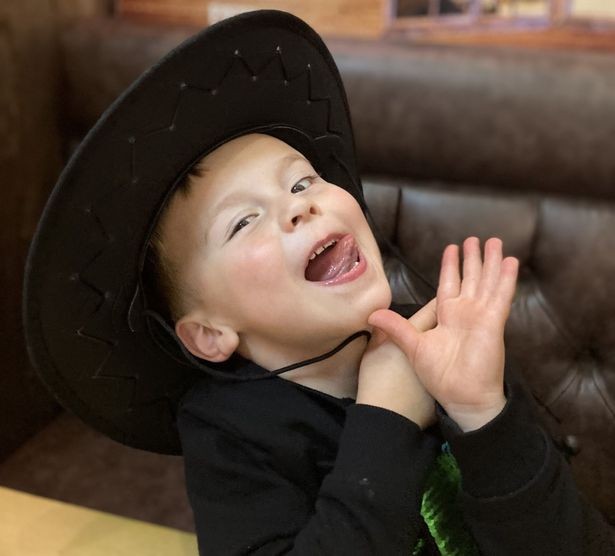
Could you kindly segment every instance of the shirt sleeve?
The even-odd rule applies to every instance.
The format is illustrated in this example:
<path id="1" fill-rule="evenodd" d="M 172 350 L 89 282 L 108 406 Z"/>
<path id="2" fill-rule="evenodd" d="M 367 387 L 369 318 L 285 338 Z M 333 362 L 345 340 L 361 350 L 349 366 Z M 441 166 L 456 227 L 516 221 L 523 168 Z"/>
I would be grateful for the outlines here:
<path id="1" fill-rule="evenodd" d="M 556 554 L 560 556 L 573 556 L 615 554 L 615 543 L 613 531 L 598 511 L 589 504 L 577 489 L 569 466 L 549 436 L 539 424 L 523 386 L 515 377 L 512 370 L 508 370 L 505 382 L 506 404 L 500 414 L 479 429 L 464 433 L 437 403 L 437 412 L 440 428 L 460 468 L 462 484 L 459 500 L 466 521 L 483 555 L 491 556 Z"/>
<path id="2" fill-rule="evenodd" d="M 364 404 L 353 404 L 346 409 L 347 415 L 333 468 L 324 478 L 315 501 L 308 496 L 300 484 L 294 484 L 265 450 L 228 431 L 183 417 L 180 426 L 185 460 L 187 488 L 194 514 L 200 553 L 210 555 L 273 554 L 359 556 L 409 554 L 418 536 L 421 519 L 419 512 L 421 494 L 427 472 L 439 449 L 440 441 L 435 435 L 426 435 L 413 422 L 393 412 Z"/>

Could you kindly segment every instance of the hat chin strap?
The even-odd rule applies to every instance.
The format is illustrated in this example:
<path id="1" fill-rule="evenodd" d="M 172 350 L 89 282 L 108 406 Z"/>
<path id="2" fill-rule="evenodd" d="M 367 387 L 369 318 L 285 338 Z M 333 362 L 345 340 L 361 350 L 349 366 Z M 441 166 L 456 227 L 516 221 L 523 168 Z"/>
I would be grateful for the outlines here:
<path id="1" fill-rule="evenodd" d="M 369 340 L 371 337 L 371 333 L 366 330 L 361 330 L 348 337 L 333 349 L 319 356 L 302 361 L 270 372 L 270 376 L 276 376 L 289 371 L 321 361 L 334 355 L 355 339 L 365 335 Z M 266 376 L 258 377 L 259 378 L 270 378 Z"/>
<path id="2" fill-rule="evenodd" d="M 155 342 L 170 356 L 175 360 L 183 365 L 189 364 L 190 366 L 195 367 L 213 377 L 224 380 L 240 382 L 255 380 L 268 379 L 282 374 L 298 368 L 319 362 L 334 355 L 354 340 L 362 336 L 366 336 L 369 340 L 372 334 L 367 330 L 361 330 L 349 336 L 333 349 L 321 355 L 271 371 L 266 374 L 260 374 L 252 376 L 245 375 L 241 376 L 218 370 L 203 364 L 200 360 L 187 350 L 173 329 L 160 314 L 155 311 L 149 310 L 144 310 L 143 315 L 154 321 L 164 330 L 166 338 L 171 339 L 175 345 L 181 350 L 185 360 L 180 360 L 169 348 L 168 343 L 164 342 L 154 334 L 151 335 Z"/>

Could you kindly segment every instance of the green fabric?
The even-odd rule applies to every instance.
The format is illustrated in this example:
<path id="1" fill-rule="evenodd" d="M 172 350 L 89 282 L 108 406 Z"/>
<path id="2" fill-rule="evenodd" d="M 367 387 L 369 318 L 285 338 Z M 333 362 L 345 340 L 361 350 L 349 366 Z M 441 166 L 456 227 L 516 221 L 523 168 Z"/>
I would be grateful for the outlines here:
<path id="1" fill-rule="evenodd" d="M 426 485 L 421 504 L 421 513 L 435 542 L 442 556 L 479 556 L 479 552 L 471 534 L 464 522 L 462 514 L 457 502 L 457 497 L 460 487 L 461 475 L 456 461 L 445 442 L 442 447 L 442 451 L 437 457 L 427 478 Z M 419 539 L 412 552 L 412 556 L 419 556 L 424 553 L 426 544 L 424 539 Z"/>

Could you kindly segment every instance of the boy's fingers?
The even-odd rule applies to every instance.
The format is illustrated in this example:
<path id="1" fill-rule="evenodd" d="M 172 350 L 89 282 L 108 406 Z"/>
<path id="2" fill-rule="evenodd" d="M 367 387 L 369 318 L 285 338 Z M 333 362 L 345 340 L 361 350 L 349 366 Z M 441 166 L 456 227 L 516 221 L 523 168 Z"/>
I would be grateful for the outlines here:
<path id="1" fill-rule="evenodd" d="M 519 260 L 514 257 L 507 257 L 502 262 L 499 282 L 495 294 L 500 305 L 507 318 L 515 295 L 519 266 Z"/>
<path id="2" fill-rule="evenodd" d="M 419 333 L 409 321 L 397 313 L 387 309 L 381 309 L 372 313 L 367 320 L 369 324 L 384 331 L 390 338 L 406 355 L 411 362 L 414 358 L 415 347 Z"/>
<path id="3" fill-rule="evenodd" d="M 437 323 L 437 313 L 436 309 L 437 305 L 437 298 L 434 298 L 430 301 L 408 319 L 417 330 L 424 332 L 435 327 Z"/>
<path id="4" fill-rule="evenodd" d="M 478 293 L 481 298 L 489 298 L 495 293 L 500 279 L 502 258 L 502 240 L 496 237 L 488 238 L 485 244 L 485 259 L 478 289 Z"/>
<path id="5" fill-rule="evenodd" d="M 460 288 L 459 261 L 459 247 L 455 244 L 450 244 L 445 249 L 443 253 L 437 293 L 437 298 L 440 303 L 449 298 L 458 296 Z"/>
<path id="6" fill-rule="evenodd" d="M 463 249 L 464 253 L 463 262 L 463 280 L 461 284 L 461 288 L 460 295 L 466 297 L 472 297 L 476 294 L 481 277 L 482 267 L 481 251 L 479 238 L 473 236 L 466 239 L 463 243 Z"/>

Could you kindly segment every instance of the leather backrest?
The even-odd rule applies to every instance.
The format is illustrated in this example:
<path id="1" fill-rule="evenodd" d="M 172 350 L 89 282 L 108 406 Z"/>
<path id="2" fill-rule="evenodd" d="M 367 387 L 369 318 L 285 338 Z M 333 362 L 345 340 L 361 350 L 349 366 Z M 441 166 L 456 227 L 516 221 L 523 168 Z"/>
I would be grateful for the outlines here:
<path id="1" fill-rule="evenodd" d="M 613 285 L 615 278 L 615 207 L 600 202 L 528 193 L 508 193 L 461 188 L 457 185 L 387 179 L 371 179 L 364 182 L 366 198 L 375 222 L 384 237 L 394 245 L 411 267 L 411 272 L 380 240 L 395 302 L 404 303 L 424 303 L 435 296 L 443 249 L 450 243 L 461 245 L 465 238 L 475 234 L 481 239 L 481 248 L 489 237 L 496 236 L 503 240 L 504 256 L 516 256 L 520 262 L 517 289 L 505 331 L 505 345 L 519 365 L 523 378 L 541 409 L 540 416 L 556 442 L 569 457 L 578 484 L 584 493 L 615 522 L 615 300 Z"/>

